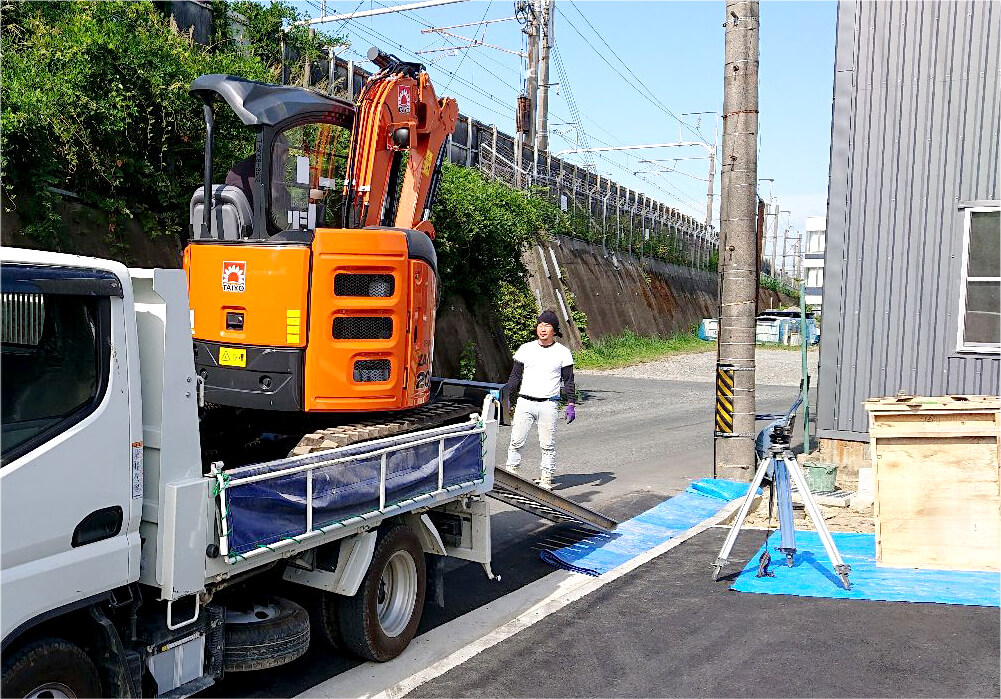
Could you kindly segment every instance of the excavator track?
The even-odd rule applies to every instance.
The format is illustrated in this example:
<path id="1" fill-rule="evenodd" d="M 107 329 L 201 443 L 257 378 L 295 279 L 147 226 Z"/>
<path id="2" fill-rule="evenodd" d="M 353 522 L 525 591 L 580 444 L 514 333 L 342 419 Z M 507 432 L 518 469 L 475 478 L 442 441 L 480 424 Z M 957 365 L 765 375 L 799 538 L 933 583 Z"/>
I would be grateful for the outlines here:
<path id="1" fill-rule="evenodd" d="M 416 431 L 423 430 L 466 420 L 471 413 L 477 412 L 477 406 L 463 401 L 441 401 L 395 413 L 390 421 L 374 419 L 351 424 L 321 429 L 302 437 L 296 446 L 290 451 L 289 456 L 298 456 L 327 450 L 369 440 L 385 438 Z"/>

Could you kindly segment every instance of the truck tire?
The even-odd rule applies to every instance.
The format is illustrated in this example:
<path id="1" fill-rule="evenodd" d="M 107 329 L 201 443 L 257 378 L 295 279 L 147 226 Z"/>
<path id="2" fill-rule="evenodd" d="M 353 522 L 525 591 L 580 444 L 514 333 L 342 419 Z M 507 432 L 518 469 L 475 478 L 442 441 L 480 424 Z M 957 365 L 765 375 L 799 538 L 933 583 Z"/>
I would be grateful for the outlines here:
<path id="1" fill-rule="evenodd" d="M 346 650 L 341 632 L 338 615 L 339 605 L 344 596 L 333 593 L 318 590 L 314 603 L 310 606 L 310 616 L 314 631 L 319 631 L 319 635 L 329 644 L 330 648 L 337 651 Z"/>
<path id="2" fill-rule="evenodd" d="M 307 652 L 310 640 L 309 617 L 305 608 L 289 600 L 278 597 L 268 597 L 256 602 L 227 608 L 225 629 L 224 668 L 225 672 L 240 672 L 272 668 L 293 661 Z"/>
<path id="3" fill-rule="evenodd" d="M 2 681 L 2 697 L 101 697 L 101 684 L 96 667 L 83 650 L 68 641 L 54 638 L 43 638 L 27 645 L 3 660 Z"/>
<path id="4" fill-rule="evenodd" d="M 388 529 L 380 536 L 370 566 L 356 595 L 339 599 L 338 617 L 344 648 L 363 658 L 383 662 L 395 658 L 408 646 L 415 634 L 422 615 L 426 588 L 426 573 L 424 553 L 417 536 L 408 526 L 398 525 Z"/>

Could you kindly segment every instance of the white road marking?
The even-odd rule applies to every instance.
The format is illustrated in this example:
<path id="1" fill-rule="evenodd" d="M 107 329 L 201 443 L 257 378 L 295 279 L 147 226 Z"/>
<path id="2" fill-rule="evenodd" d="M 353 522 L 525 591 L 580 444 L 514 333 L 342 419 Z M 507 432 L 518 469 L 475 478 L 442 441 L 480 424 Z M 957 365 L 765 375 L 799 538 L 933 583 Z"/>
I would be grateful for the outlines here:
<path id="1" fill-rule="evenodd" d="M 297 696 L 304 697 L 356 697 L 368 699 L 398 699 L 419 686 L 441 675 L 487 649 L 529 627 L 538 621 L 630 572 L 696 535 L 723 522 L 738 510 L 743 497 L 729 503 L 717 514 L 673 538 L 598 577 L 560 570 L 417 637 L 400 657 L 386 663 L 367 662 L 321 683 Z M 711 574 L 711 566 L 707 566 L 707 579 Z"/>

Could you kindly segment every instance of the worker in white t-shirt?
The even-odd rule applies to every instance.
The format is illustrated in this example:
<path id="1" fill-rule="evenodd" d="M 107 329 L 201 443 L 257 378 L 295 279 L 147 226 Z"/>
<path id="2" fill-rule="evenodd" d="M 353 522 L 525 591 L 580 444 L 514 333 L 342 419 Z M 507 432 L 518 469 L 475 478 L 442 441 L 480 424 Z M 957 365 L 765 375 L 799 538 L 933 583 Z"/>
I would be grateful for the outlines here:
<path id="1" fill-rule="evenodd" d="M 537 340 L 522 344 L 514 354 L 514 363 L 508 383 L 509 395 L 517 399 L 506 466 L 506 470 L 518 474 L 521 460 L 521 452 L 533 423 L 537 423 L 540 447 L 542 453 L 540 477 L 535 483 L 548 490 L 552 489 L 556 463 L 555 433 L 558 416 L 558 403 L 561 397 L 566 401 L 565 416 L 568 424 L 575 420 L 573 358 L 568 348 L 554 340 L 561 336 L 558 319 L 553 310 L 544 310 L 539 316 L 536 329 Z"/>

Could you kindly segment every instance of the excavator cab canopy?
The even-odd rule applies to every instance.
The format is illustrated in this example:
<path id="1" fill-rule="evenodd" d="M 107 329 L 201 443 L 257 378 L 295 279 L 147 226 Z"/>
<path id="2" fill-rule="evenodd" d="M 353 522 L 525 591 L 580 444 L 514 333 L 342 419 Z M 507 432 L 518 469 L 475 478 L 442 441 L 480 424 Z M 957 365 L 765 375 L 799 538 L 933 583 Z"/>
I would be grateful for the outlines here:
<path id="1" fill-rule="evenodd" d="M 199 77 L 190 85 L 189 92 L 203 102 L 206 125 L 205 174 L 204 184 L 192 197 L 189 209 L 191 240 L 262 242 L 277 236 L 289 242 L 318 226 L 338 225 L 346 159 L 356 109 L 352 103 L 304 88 L 263 83 L 225 74 L 212 74 Z M 214 125 L 213 106 L 221 97 L 243 124 L 256 130 L 255 151 L 251 157 L 233 165 L 223 184 L 213 184 L 212 164 Z M 213 193 L 213 202 L 207 211 L 204 202 L 206 188 Z"/>
<path id="2" fill-rule="evenodd" d="M 290 119 L 302 117 L 326 117 L 338 113 L 343 119 L 343 126 L 351 127 L 355 111 L 353 103 L 299 87 L 262 83 L 227 74 L 212 74 L 201 76 L 193 81 L 188 92 L 209 104 L 221 97 L 246 126 L 264 126 L 275 127 Z"/>

